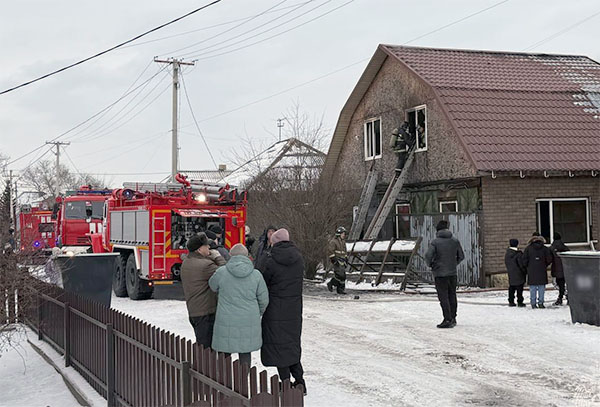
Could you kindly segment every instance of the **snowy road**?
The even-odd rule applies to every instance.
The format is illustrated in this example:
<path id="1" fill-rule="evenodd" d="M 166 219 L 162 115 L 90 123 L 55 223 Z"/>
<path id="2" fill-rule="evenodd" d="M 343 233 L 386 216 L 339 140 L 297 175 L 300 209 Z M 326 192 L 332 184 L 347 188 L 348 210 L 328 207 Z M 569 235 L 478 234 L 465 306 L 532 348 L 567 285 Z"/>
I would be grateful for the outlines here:
<path id="1" fill-rule="evenodd" d="M 459 298 L 458 326 L 447 331 L 435 328 L 442 316 L 435 298 L 401 294 L 361 293 L 361 300 L 339 300 L 329 295 L 323 295 L 320 288 L 311 288 L 304 301 L 303 358 L 308 390 L 306 406 L 600 406 L 600 328 L 571 323 L 568 307 L 538 310 L 510 308 L 504 305 L 504 293 L 463 294 Z M 113 297 L 113 307 L 183 336 L 193 339 L 193 332 L 188 322 L 184 302 L 163 300 L 137 302 Z M 259 364 L 259 352 L 254 352 L 253 363 Z M 549 293 L 547 300 L 553 300 L 556 294 Z"/>

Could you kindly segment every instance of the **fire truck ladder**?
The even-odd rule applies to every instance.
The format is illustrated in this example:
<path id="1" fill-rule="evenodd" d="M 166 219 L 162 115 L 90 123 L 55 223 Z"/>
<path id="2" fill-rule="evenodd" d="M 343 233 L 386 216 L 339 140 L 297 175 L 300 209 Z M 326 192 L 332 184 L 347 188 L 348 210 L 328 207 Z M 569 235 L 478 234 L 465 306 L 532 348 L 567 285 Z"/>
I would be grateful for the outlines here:
<path id="1" fill-rule="evenodd" d="M 153 272 L 157 272 L 166 273 L 166 263 L 167 235 L 166 230 L 167 220 L 167 216 L 155 216 L 152 221 L 153 223 L 153 233 L 152 240 L 153 238 L 152 257 L 152 268 Z"/>
<path id="2" fill-rule="evenodd" d="M 414 159 L 415 149 L 414 147 L 409 153 L 409 154 L 401 172 L 396 171 L 376 212 L 364 235 L 364 239 L 369 240 L 376 239 L 383 226 L 388 215 L 396 200 L 396 199 L 402 188 Z"/>
<path id="3" fill-rule="evenodd" d="M 357 215 L 353 221 L 349 235 L 349 240 L 358 240 L 363 229 L 366 219 L 368 211 L 375 189 L 377 181 L 377 173 L 373 162 L 369 171 L 362 190 L 359 202 Z"/>

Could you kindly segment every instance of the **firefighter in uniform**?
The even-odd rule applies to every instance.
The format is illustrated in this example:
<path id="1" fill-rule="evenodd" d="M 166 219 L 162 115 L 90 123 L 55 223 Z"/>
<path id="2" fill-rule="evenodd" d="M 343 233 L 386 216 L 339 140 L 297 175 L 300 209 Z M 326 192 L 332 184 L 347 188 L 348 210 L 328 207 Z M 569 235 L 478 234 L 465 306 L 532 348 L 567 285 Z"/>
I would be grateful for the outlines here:
<path id="1" fill-rule="evenodd" d="M 390 147 L 398 156 L 398 162 L 396 167 L 396 171 L 401 172 L 408 156 L 409 151 L 412 147 L 414 143 L 414 138 L 409 132 L 409 123 L 405 121 L 400 128 L 395 128 L 392 132 L 390 143 Z"/>
<path id="2" fill-rule="evenodd" d="M 347 230 L 343 227 L 338 227 L 334 238 L 329 241 L 328 248 L 328 255 L 332 265 L 333 265 L 334 275 L 332 279 L 327 284 L 328 289 L 331 293 L 335 285 L 337 294 L 346 294 L 345 289 L 347 258 L 346 242 Z"/>

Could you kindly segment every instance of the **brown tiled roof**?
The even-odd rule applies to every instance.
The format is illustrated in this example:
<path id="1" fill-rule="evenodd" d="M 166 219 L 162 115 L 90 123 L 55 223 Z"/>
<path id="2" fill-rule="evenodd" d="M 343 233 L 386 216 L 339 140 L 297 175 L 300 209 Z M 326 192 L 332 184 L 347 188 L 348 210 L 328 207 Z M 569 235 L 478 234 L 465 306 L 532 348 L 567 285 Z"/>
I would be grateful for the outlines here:
<path id="1" fill-rule="evenodd" d="M 401 61 L 433 88 L 473 162 L 478 170 L 512 171 L 517 170 L 600 170 L 600 64 L 584 56 L 511 53 L 461 50 L 420 48 L 383 45 L 379 49 Z"/>

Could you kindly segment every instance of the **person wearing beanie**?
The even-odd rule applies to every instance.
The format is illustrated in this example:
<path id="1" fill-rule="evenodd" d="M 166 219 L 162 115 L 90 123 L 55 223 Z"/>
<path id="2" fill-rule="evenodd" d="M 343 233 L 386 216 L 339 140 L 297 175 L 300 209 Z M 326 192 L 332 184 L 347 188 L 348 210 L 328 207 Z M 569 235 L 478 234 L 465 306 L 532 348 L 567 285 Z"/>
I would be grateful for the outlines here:
<path id="1" fill-rule="evenodd" d="M 264 313 L 269 301 L 269 296 L 266 284 L 261 273 L 255 269 L 251 261 L 248 257 L 248 252 L 244 244 L 238 243 L 230 249 L 231 258 L 225 266 L 219 267 L 209 281 L 210 289 L 218 294 L 217 308 L 212 343 L 212 349 L 228 354 L 238 353 L 240 363 L 251 366 L 251 352 L 259 350 L 262 345 L 261 317 Z"/>
<path id="2" fill-rule="evenodd" d="M 295 380 L 292 386 L 302 386 L 306 394 L 306 384 L 303 377 L 304 372 L 301 362 L 302 301 L 302 294 L 304 271 L 304 260 L 299 250 L 290 239 L 289 232 L 285 229 L 279 229 L 271 235 L 272 248 L 266 257 L 262 271 L 265 282 L 269 291 L 269 303 L 262 320 L 262 334 L 263 344 L 261 350 L 261 361 L 264 366 L 273 366 L 277 367 L 280 379 L 283 381 L 293 376 Z"/>
<path id="3" fill-rule="evenodd" d="M 218 267 L 225 265 L 225 261 L 218 251 L 210 249 L 210 241 L 204 232 L 191 237 L 187 243 L 189 254 L 184 260 L 181 267 L 181 280 L 190 322 L 194 330 L 197 343 L 207 348 L 211 347 L 216 308 L 216 296 L 209 288 L 209 279 L 214 274 Z"/>
<path id="4" fill-rule="evenodd" d="M 522 262 L 523 252 L 517 248 L 519 243 L 517 239 L 509 239 L 509 246 L 505 254 L 505 264 L 507 271 L 509 283 L 508 296 L 508 300 L 509 306 L 514 307 L 514 306 L 525 307 L 523 296 L 523 289 L 525 282 L 526 270 L 523 266 Z M 515 291 L 517 296 L 517 304 L 514 303 L 515 295 Z"/>
<path id="5" fill-rule="evenodd" d="M 262 272 L 263 271 L 262 267 L 267 255 L 271 248 L 272 244 L 270 240 L 272 235 L 277 229 L 275 226 L 269 225 L 263 232 L 261 236 L 259 237 L 259 241 L 254 263 L 256 268 Z"/>
<path id="6" fill-rule="evenodd" d="M 213 243 L 210 248 L 218 251 L 225 260 L 225 261 L 229 261 L 230 257 L 231 257 L 229 251 L 221 244 L 217 234 L 209 229 L 206 232 L 207 237 L 213 241 Z"/>
<path id="7" fill-rule="evenodd" d="M 431 269 L 435 280 L 435 285 L 438 297 L 443 314 L 444 320 L 436 326 L 439 328 L 451 328 L 456 326 L 457 306 L 456 288 L 457 284 L 457 267 L 464 259 L 464 254 L 460 242 L 452 234 L 447 221 L 442 220 L 436 225 L 437 234 L 436 238 L 431 242 L 425 255 L 426 262 Z"/>
<path id="8" fill-rule="evenodd" d="M 527 271 L 527 282 L 529 286 L 530 297 L 530 301 L 532 309 L 541 308 L 545 308 L 544 301 L 545 287 L 548 282 L 547 273 L 547 267 L 552 263 L 553 257 L 551 250 L 545 246 L 546 241 L 539 233 L 535 232 L 529 241 L 523 253 L 522 262 Z"/>
<path id="9" fill-rule="evenodd" d="M 208 228 L 208 232 L 210 232 L 217 236 L 216 237 L 214 240 L 216 240 L 218 244 L 222 245 L 223 243 L 222 238 L 223 234 L 223 230 L 219 225 L 213 224 Z"/>
<path id="10" fill-rule="evenodd" d="M 559 306 L 563 304 L 563 298 L 565 294 L 565 278 L 562 261 L 558 254 L 559 253 L 569 251 L 569 248 L 563 243 L 561 233 L 555 232 L 553 236 L 553 241 L 550 247 L 550 249 L 553 255 L 553 260 L 551 269 L 551 273 L 552 277 L 556 279 L 556 283 L 559 290 L 559 294 L 557 299 L 554 305 Z"/>

